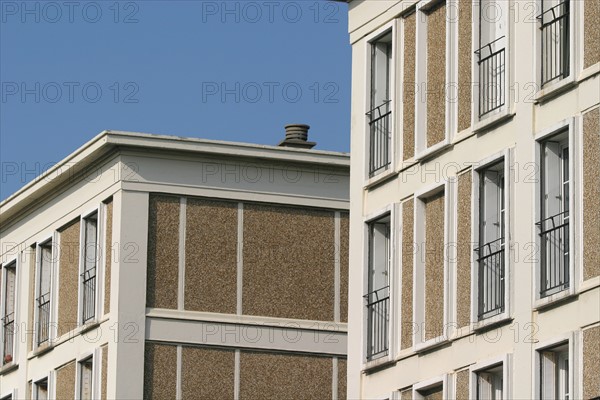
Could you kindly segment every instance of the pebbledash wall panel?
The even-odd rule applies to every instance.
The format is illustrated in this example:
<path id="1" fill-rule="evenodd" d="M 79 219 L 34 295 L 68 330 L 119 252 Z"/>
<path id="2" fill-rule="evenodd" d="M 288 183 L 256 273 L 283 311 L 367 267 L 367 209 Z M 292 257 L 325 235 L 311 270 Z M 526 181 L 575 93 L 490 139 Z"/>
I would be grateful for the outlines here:
<path id="1" fill-rule="evenodd" d="M 238 221 L 238 203 L 187 198 L 185 262 L 185 310 L 236 314 Z"/>
<path id="2" fill-rule="evenodd" d="M 589 399 L 600 397 L 600 326 L 596 326 L 594 327 L 583 330 L 583 399 Z"/>
<path id="3" fill-rule="evenodd" d="M 150 342 L 145 342 L 144 372 L 144 399 L 171 399 L 176 397 L 177 389 L 177 346 L 159 344 Z"/>
<path id="4" fill-rule="evenodd" d="M 416 13 L 413 13 L 404 18 L 403 55 L 403 76 L 402 78 L 403 92 L 403 154 L 403 160 L 411 159 L 414 155 L 415 137 L 415 118 L 414 114 L 415 108 L 415 98 L 416 94 L 415 81 L 416 45 Z"/>
<path id="5" fill-rule="evenodd" d="M 402 208 L 402 262 L 401 271 L 402 277 L 401 300 L 401 349 L 406 349 L 412 347 L 413 343 L 413 274 L 414 264 L 413 260 L 414 250 L 414 202 L 412 198 L 403 203 Z"/>
<path id="6" fill-rule="evenodd" d="M 425 341 L 439 336 L 443 334 L 444 312 L 444 287 L 445 283 L 444 274 L 444 210 L 445 196 L 443 192 L 425 200 L 425 240 L 424 247 L 425 273 Z"/>
<path id="7" fill-rule="evenodd" d="M 313 399 L 319 400 L 332 398 L 332 359 L 328 357 L 323 357 L 242 351 L 240 357 L 240 399 L 247 400 L 291 399 L 300 398 L 307 400 Z"/>
<path id="8" fill-rule="evenodd" d="M 77 326 L 78 318 L 78 282 L 79 284 L 80 223 L 79 219 L 78 219 L 60 230 L 59 249 L 59 258 L 58 313 L 58 337 L 72 330 Z"/>
<path id="9" fill-rule="evenodd" d="M 444 141 L 445 137 L 446 75 L 446 7 L 444 2 L 443 4 L 431 11 L 427 17 L 427 129 L 427 148 Z"/>
<path id="10" fill-rule="evenodd" d="M 600 19 L 600 1 L 594 0 L 584 0 L 584 7 L 584 68 L 586 68 L 600 62 L 600 35 L 598 32 L 598 22 Z"/>
<path id="11" fill-rule="evenodd" d="M 334 271 L 335 263 L 334 254 L 335 248 L 334 213 L 330 211 L 315 210 L 269 205 L 246 204 L 244 208 L 243 243 L 243 314 L 325 321 L 332 321 L 334 317 Z"/>
<path id="12" fill-rule="evenodd" d="M 101 371 L 101 400 L 107 400 L 107 394 L 108 372 L 108 345 L 104 345 L 101 349 L 102 364 Z"/>
<path id="13" fill-rule="evenodd" d="M 75 399 L 76 366 L 76 362 L 72 361 L 67 364 L 56 370 L 56 387 L 55 391 L 57 400 L 68 399 Z"/>
<path id="14" fill-rule="evenodd" d="M 347 397 L 347 359 L 338 359 L 338 400 L 345 400 Z"/>
<path id="15" fill-rule="evenodd" d="M 349 260 L 348 256 L 349 248 L 349 213 L 341 213 L 340 224 L 340 247 L 335 251 L 340 251 L 340 316 L 341 322 L 347 322 L 348 318 L 348 290 L 349 268 Z"/>
<path id="16" fill-rule="evenodd" d="M 459 1 L 458 6 L 458 28 L 459 32 L 458 37 L 458 132 L 469 128 L 471 124 L 471 109 L 472 103 L 471 99 L 472 93 L 472 79 L 471 72 L 473 59 L 472 42 L 472 9 L 473 3 L 470 1 Z"/>
<path id="17" fill-rule="evenodd" d="M 163 196 L 154 194 L 150 196 L 149 215 L 147 288 L 146 301 L 148 307 L 172 309 L 177 309 L 178 283 L 179 245 L 179 235 L 180 201 L 179 197 Z"/>
<path id="18" fill-rule="evenodd" d="M 469 393 L 469 373 L 470 373 L 468 369 L 464 369 L 456 373 L 456 386 L 455 390 L 456 396 L 456 400 L 470 400 Z"/>
<path id="19" fill-rule="evenodd" d="M 458 327 L 464 327 L 469 325 L 470 321 L 471 285 L 471 256 L 472 250 L 471 243 L 471 203 L 472 175 L 470 170 L 458 176 L 457 223 L 457 238 L 459 238 L 457 245 L 457 321 Z"/>
<path id="20" fill-rule="evenodd" d="M 592 111 L 587 112 L 583 118 L 583 212 L 584 216 L 583 221 L 583 276 L 584 280 L 600 276 L 600 246 L 598 246 L 597 239 L 600 235 L 600 182 L 597 180 L 600 175 L 600 108 L 597 108 Z"/>
<path id="21" fill-rule="evenodd" d="M 182 364 L 181 393 L 183 399 L 204 399 L 208 400 L 217 399 L 234 399 L 235 351 L 231 350 L 212 349 L 200 347 L 192 347 L 184 346 L 182 349 Z"/>
<path id="22" fill-rule="evenodd" d="M 104 314 L 108 314 L 110 311 L 110 288 L 111 282 L 112 260 L 113 255 L 112 251 L 113 219 L 113 202 L 112 198 L 106 203 L 106 212 L 105 245 L 105 265 L 104 298 Z"/>

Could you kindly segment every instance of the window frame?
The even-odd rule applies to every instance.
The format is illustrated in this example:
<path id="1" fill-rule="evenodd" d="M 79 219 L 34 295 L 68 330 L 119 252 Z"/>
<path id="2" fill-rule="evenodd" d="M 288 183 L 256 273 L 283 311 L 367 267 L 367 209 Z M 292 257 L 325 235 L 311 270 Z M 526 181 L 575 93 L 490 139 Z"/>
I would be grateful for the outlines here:
<path id="1" fill-rule="evenodd" d="M 501 365 L 502 367 L 502 377 L 503 381 L 502 388 L 502 399 L 511 399 L 512 395 L 511 391 L 512 387 L 512 378 L 510 372 L 512 369 L 512 354 L 507 353 L 499 356 L 484 360 L 470 366 L 469 369 L 469 398 L 473 399 L 477 399 L 478 390 L 477 383 L 477 379 L 479 373 Z"/>
<path id="2" fill-rule="evenodd" d="M 34 276 L 34 326 L 35 334 L 33 335 L 33 343 L 32 347 L 34 351 L 52 346 L 57 333 L 57 327 L 55 323 L 57 312 L 57 307 L 56 282 L 55 282 L 58 272 L 57 268 L 60 255 L 60 247 L 58 244 L 58 235 L 55 230 L 52 234 L 44 236 L 40 240 L 36 242 L 36 260 Z M 42 247 L 48 244 L 50 242 L 51 252 L 51 261 L 49 265 L 50 271 L 49 307 L 48 338 L 46 342 L 39 344 L 39 338 L 40 333 L 39 328 L 39 306 L 36 302 L 40 296 L 41 277 L 40 272 L 42 253 Z"/>
<path id="3" fill-rule="evenodd" d="M 472 209 L 471 242 L 479 246 L 480 222 L 480 191 L 479 187 L 482 171 L 499 162 L 504 162 L 504 178 L 505 182 L 504 193 L 505 218 L 503 235 L 505 239 L 504 256 L 504 311 L 496 315 L 479 320 L 478 316 L 479 308 L 479 291 L 478 287 L 479 279 L 478 262 L 474 251 L 471 252 L 471 325 L 476 331 L 511 319 L 512 311 L 511 292 L 513 284 L 513 261 L 511 256 L 512 230 L 511 218 L 512 214 L 512 198 L 514 177 L 513 158 L 513 148 L 507 148 L 500 152 L 491 155 L 479 161 L 472 170 L 472 183 L 471 187 Z"/>
<path id="4" fill-rule="evenodd" d="M 449 396 L 450 386 L 450 379 L 448 374 L 444 374 L 439 376 L 422 381 L 413 385 L 412 390 L 412 398 L 415 400 L 420 400 L 426 398 L 419 392 L 426 390 L 434 388 L 441 385 L 443 393 L 442 397 L 445 399 L 451 397 Z"/>
<path id="5" fill-rule="evenodd" d="M 82 376 L 83 364 L 91 360 L 92 365 L 91 382 L 91 398 L 96 399 L 100 398 L 100 375 L 99 375 L 101 367 L 101 348 L 97 348 L 92 351 L 82 353 L 76 360 L 76 371 L 75 394 L 75 400 L 81 400 L 82 380 Z"/>
<path id="6" fill-rule="evenodd" d="M 102 241 L 104 236 L 103 231 L 105 214 L 101 205 L 88 211 L 80 216 L 79 257 L 78 296 L 78 326 L 96 324 L 99 320 L 102 310 L 100 289 L 102 286 L 103 281 L 104 259 Z M 94 214 L 96 214 L 96 253 L 94 307 L 94 318 L 86 322 L 83 319 L 83 288 L 82 275 L 85 269 L 86 253 L 86 245 L 85 241 L 86 235 L 86 221 Z"/>
<path id="7" fill-rule="evenodd" d="M 396 292 L 398 289 L 396 280 L 398 279 L 397 263 L 398 255 L 397 247 L 398 237 L 398 231 L 399 205 L 395 203 L 382 208 L 367 215 L 363 219 L 363 266 L 363 281 L 362 292 L 367 294 L 369 283 L 369 236 L 370 224 L 389 215 L 390 221 L 390 261 L 388 281 L 389 283 L 389 300 L 388 333 L 388 354 L 373 360 L 368 360 L 367 355 L 367 346 L 368 314 L 364 305 L 362 308 L 362 333 L 363 337 L 361 347 L 362 351 L 361 358 L 362 369 L 367 370 L 394 361 L 397 350 L 396 342 L 397 336 L 397 318 L 396 314 L 397 306 L 396 304 L 397 300 Z"/>
<path id="8" fill-rule="evenodd" d="M 577 399 L 582 396 L 580 382 L 582 366 L 582 357 L 580 357 L 580 331 L 571 331 L 542 342 L 536 344 L 533 353 L 533 375 L 534 379 L 532 387 L 532 399 L 536 400 L 540 400 L 541 378 L 541 362 L 540 360 L 541 352 L 550 350 L 567 343 L 569 359 L 569 372 L 568 383 L 570 390 L 570 399 Z"/>
<path id="9" fill-rule="evenodd" d="M 40 383 L 45 380 L 47 385 L 48 400 L 55 398 L 54 375 L 54 371 L 50 371 L 48 374 L 36 377 L 36 378 L 31 380 L 31 392 L 32 400 L 38 400 L 37 392 L 35 387 Z"/>
<path id="10" fill-rule="evenodd" d="M 422 258 L 423 246 L 419 245 L 419 250 L 414 252 L 413 259 L 413 322 L 417 327 L 413 333 L 413 351 L 420 352 L 442 345 L 448 342 L 458 328 L 454 323 L 455 305 L 455 286 L 453 266 L 456 255 L 456 246 L 452 244 L 456 235 L 456 211 L 455 202 L 457 181 L 456 177 L 450 177 L 446 181 L 426 186 L 414 194 L 414 219 L 413 236 L 416 244 L 424 244 L 426 233 L 423 228 L 423 224 L 418 221 L 425 221 L 425 209 L 424 204 L 425 200 L 442 192 L 444 193 L 444 269 L 444 292 L 443 331 L 442 335 L 428 340 L 424 340 L 425 314 L 425 304 L 424 289 L 425 281 L 424 270 L 425 262 Z"/>
<path id="11" fill-rule="evenodd" d="M 10 367 L 18 364 L 18 340 L 15 340 L 14 334 L 15 330 L 13 328 L 12 360 L 5 364 L 4 361 L 4 327 L 3 320 L 6 316 L 6 306 L 5 302 L 6 292 L 6 269 L 10 267 L 15 267 L 15 272 L 13 316 L 13 327 L 16 327 L 19 320 L 19 298 L 20 268 L 21 268 L 20 257 L 15 256 L 8 259 L 4 263 L 0 264 L 1 283 L 0 290 L 0 341 L 2 345 L 0 348 L 0 369 Z"/>
<path id="12" fill-rule="evenodd" d="M 533 178 L 534 202 L 533 206 L 534 224 L 542 219 L 542 178 L 541 171 L 543 167 L 543 143 L 549 139 L 564 132 L 568 135 L 569 151 L 569 256 L 569 288 L 544 297 L 540 297 L 542 260 L 541 256 L 541 241 L 538 227 L 534 225 L 535 258 L 531 261 L 535 262 L 535 277 L 532 297 L 534 310 L 541 309 L 576 295 L 581 285 L 582 276 L 579 263 L 581 258 L 583 242 L 580 238 L 583 233 L 583 213 L 582 178 L 583 170 L 580 166 L 583 157 L 581 145 L 581 125 L 579 117 L 572 117 L 561 121 L 536 134 L 534 142 L 535 163 L 536 167 Z"/>
<path id="13" fill-rule="evenodd" d="M 397 149 L 398 141 L 396 137 L 398 130 L 396 126 L 398 120 L 397 115 L 399 111 L 397 105 L 398 100 L 396 82 L 398 74 L 398 46 L 401 41 L 398 17 L 394 19 L 373 32 L 366 38 L 365 63 L 365 102 L 363 108 L 365 109 L 363 143 L 365 162 L 363 171 L 365 186 L 369 186 L 386 179 L 396 172 L 397 161 L 396 160 L 398 153 Z M 391 111 L 389 124 L 390 128 L 389 157 L 390 159 L 389 166 L 381 171 L 371 176 L 369 169 L 370 163 L 370 129 L 369 118 L 367 114 L 371 110 L 372 68 L 371 55 L 372 45 L 390 32 L 392 37 L 391 50 L 391 65 L 389 73 L 390 97 Z"/>

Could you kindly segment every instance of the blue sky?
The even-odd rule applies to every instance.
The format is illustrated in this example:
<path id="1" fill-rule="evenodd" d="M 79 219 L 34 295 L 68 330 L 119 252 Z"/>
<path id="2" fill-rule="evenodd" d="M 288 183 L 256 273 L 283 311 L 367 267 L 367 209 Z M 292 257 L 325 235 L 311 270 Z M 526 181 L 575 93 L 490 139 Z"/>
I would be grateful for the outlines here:
<path id="1" fill-rule="evenodd" d="M 347 4 L 318 0 L 282 1 L 57 1 L 14 1 L 0 0 L 0 152 L 1 166 L 0 198 L 4 199 L 104 129 L 124 130 L 276 145 L 284 134 L 284 124 L 307 123 L 311 125 L 310 139 L 318 142 L 317 149 L 349 151 L 350 103 L 350 49 L 347 32 Z"/>

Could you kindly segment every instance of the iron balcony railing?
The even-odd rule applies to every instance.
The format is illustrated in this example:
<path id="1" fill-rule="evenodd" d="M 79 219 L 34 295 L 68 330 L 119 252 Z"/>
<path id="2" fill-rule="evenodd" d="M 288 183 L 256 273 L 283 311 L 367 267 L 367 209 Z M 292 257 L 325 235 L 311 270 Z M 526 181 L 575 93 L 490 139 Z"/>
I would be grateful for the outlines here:
<path id="1" fill-rule="evenodd" d="M 369 164 L 369 174 L 371 177 L 388 168 L 390 164 L 391 121 L 391 100 L 386 100 L 380 105 L 368 112 L 370 130 L 369 149 L 370 147 Z"/>
<path id="2" fill-rule="evenodd" d="M 93 320 L 95 317 L 95 310 L 96 288 L 96 267 L 84 271 L 81 275 L 83 291 L 82 296 L 83 305 L 82 308 L 82 319 L 83 323 Z"/>
<path id="3" fill-rule="evenodd" d="M 366 300 L 367 314 L 367 359 L 372 360 L 387 355 L 389 347 L 388 338 L 389 316 L 389 286 L 387 286 L 369 293 L 363 296 Z"/>
<path id="4" fill-rule="evenodd" d="M 545 11 L 537 17 L 540 22 L 541 38 L 541 87 L 557 79 L 566 78 L 569 74 L 570 53 L 569 48 L 569 0 L 567 0 Z"/>
<path id="5" fill-rule="evenodd" d="M 478 319 L 480 320 L 502 313 L 505 306 L 505 263 L 504 238 L 501 238 L 485 244 L 475 249 L 477 255 L 478 271 Z"/>
<path id="6" fill-rule="evenodd" d="M 541 220 L 536 224 L 540 230 L 541 244 L 541 267 L 540 276 L 541 280 L 540 293 L 541 297 L 545 297 L 563 290 L 569 288 L 569 212 L 566 211 Z"/>
<path id="7" fill-rule="evenodd" d="M 478 57 L 479 79 L 479 116 L 480 118 L 504 106 L 506 99 L 505 89 L 506 85 L 505 54 L 505 48 L 503 45 L 505 37 L 503 36 L 474 51 Z"/>
<path id="8" fill-rule="evenodd" d="M 44 344 L 49 340 L 50 322 L 50 292 L 44 294 L 37 298 L 38 310 L 38 321 L 37 325 L 38 331 L 37 340 L 38 346 Z"/>
<path id="9" fill-rule="evenodd" d="M 8 314 L 3 318 L 1 320 L 2 323 L 3 357 L 2 365 L 7 364 L 13 360 L 14 336 L 14 312 L 9 314 Z"/>

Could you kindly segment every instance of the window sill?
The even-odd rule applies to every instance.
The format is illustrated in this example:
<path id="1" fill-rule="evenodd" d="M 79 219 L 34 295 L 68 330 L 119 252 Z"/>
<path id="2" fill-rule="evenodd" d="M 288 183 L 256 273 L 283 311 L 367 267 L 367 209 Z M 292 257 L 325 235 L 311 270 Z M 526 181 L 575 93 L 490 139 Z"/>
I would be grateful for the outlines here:
<path id="1" fill-rule="evenodd" d="M 570 76 L 539 90 L 534 97 L 534 103 L 538 104 L 546 102 L 568 90 L 574 87 L 577 83 L 574 78 L 572 74 Z"/>
<path id="2" fill-rule="evenodd" d="M 390 166 L 387 170 L 372 177 L 367 180 L 363 188 L 365 190 L 371 189 L 371 188 L 381 184 L 386 181 L 394 177 L 399 173 Z"/>
<path id="3" fill-rule="evenodd" d="M 362 372 L 366 374 L 385 368 L 392 365 L 396 363 L 396 361 L 392 359 L 389 355 L 387 355 L 377 359 L 363 363 Z"/>
<path id="4" fill-rule="evenodd" d="M 11 362 L 0 367 L 0 376 L 5 375 L 9 373 L 18 369 L 19 365 L 13 361 L 11 361 Z"/>
<path id="5" fill-rule="evenodd" d="M 422 162 L 445 150 L 451 146 L 450 140 L 447 137 L 445 140 L 423 150 L 418 151 L 415 155 L 414 158 L 419 161 Z"/>
<path id="6" fill-rule="evenodd" d="M 600 63 L 597 63 L 593 65 L 588 67 L 582 71 L 578 79 L 579 83 L 590 78 L 600 73 Z"/>
<path id="7" fill-rule="evenodd" d="M 424 342 L 419 343 L 414 346 L 414 353 L 420 353 L 427 352 L 436 348 L 450 343 L 450 340 L 446 336 L 442 335 L 435 338 L 430 339 Z"/>
<path id="8" fill-rule="evenodd" d="M 28 358 L 32 358 L 40 356 L 45 354 L 53 350 L 55 346 L 54 345 L 53 343 L 45 343 L 45 344 L 38 346 L 31 354 Z"/>
<path id="9" fill-rule="evenodd" d="M 548 308 L 560 305 L 564 302 L 578 296 L 573 289 L 570 288 L 546 297 L 537 299 L 535 300 L 533 310 L 536 311 L 542 311 Z"/>
<path id="10" fill-rule="evenodd" d="M 490 130 L 494 127 L 501 124 L 506 122 L 514 117 L 516 113 L 511 113 L 506 105 L 505 108 L 498 113 L 478 121 L 474 123 L 472 132 L 476 134 L 484 132 Z"/>
<path id="11" fill-rule="evenodd" d="M 80 327 L 79 334 L 83 334 L 96 328 L 99 327 L 100 323 L 98 320 L 93 320 L 91 321 L 86 323 Z"/>
<path id="12" fill-rule="evenodd" d="M 477 333 L 493 328 L 497 327 L 499 325 L 505 324 L 511 322 L 513 318 L 505 312 L 504 313 L 478 321 L 472 321 L 473 330 Z"/>

